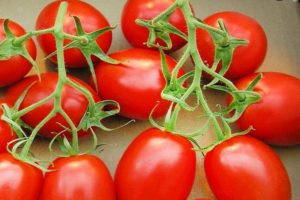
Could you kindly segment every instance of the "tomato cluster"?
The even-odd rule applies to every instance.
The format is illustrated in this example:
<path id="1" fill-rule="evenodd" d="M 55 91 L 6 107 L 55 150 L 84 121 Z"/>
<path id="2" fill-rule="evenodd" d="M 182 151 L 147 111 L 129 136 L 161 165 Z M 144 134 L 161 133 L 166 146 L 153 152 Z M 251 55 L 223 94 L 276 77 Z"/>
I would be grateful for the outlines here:
<path id="1" fill-rule="evenodd" d="M 136 19 L 151 20 L 162 13 L 176 2 L 175 0 L 126 0 L 121 19 L 121 26 L 125 37 L 133 47 L 108 54 L 103 61 L 98 60 L 104 55 L 90 56 L 95 69 L 96 83 L 91 75 L 89 83 L 69 75 L 64 76 L 60 73 L 45 72 L 37 76 L 25 76 L 31 68 L 32 63 L 21 54 L 0 60 L 0 87 L 9 86 L 1 101 L 0 140 L 0 200 L 31 200 L 98 200 L 147 200 L 188 199 L 193 185 L 196 172 L 196 161 L 195 140 L 180 134 L 175 134 L 166 129 L 150 128 L 139 134 L 126 149 L 117 166 L 114 179 L 103 161 L 94 155 L 71 152 L 69 156 L 56 158 L 49 166 L 44 176 L 36 162 L 23 162 L 25 153 L 15 154 L 14 144 L 19 144 L 18 136 L 20 132 L 7 117 L 15 115 L 10 110 L 23 113 L 16 123 L 27 124 L 25 134 L 39 127 L 39 135 L 46 138 L 58 139 L 66 147 L 71 149 L 70 141 L 77 143 L 71 126 L 75 126 L 79 138 L 90 135 L 94 132 L 94 123 L 87 129 L 82 126 L 83 120 L 89 113 L 90 99 L 78 87 L 90 94 L 93 102 L 112 101 L 118 102 L 121 116 L 137 120 L 153 119 L 167 115 L 173 110 L 173 103 L 161 97 L 169 81 L 165 74 L 171 75 L 178 62 L 169 55 L 162 56 L 162 53 L 154 48 L 149 49 L 146 44 L 150 30 L 136 24 Z M 244 91 L 250 87 L 260 95 L 260 100 L 250 105 L 235 123 L 242 130 L 253 127 L 248 136 L 233 136 L 215 145 L 204 157 L 204 165 L 207 181 L 216 198 L 221 200 L 246 199 L 270 200 L 291 199 L 291 186 L 287 172 L 278 156 L 266 144 L 285 146 L 300 144 L 300 79 L 276 72 L 263 72 L 261 80 L 255 85 L 251 85 L 258 75 L 254 73 L 262 64 L 267 51 L 267 38 L 263 29 L 256 20 L 238 12 L 221 12 L 211 15 L 202 21 L 209 26 L 219 28 L 221 18 L 229 34 L 228 40 L 235 38 L 245 39 L 247 44 L 235 48 L 229 68 L 224 76 L 232 81 L 239 90 Z M 109 22 L 98 9 L 84 1 L 72 0 L 51 2 L 39 14 L 36 23 L 37 42 L 50 61 L 60 68 L 57 47 L 56 32 L 44 34 L 42 32 L 55 26 L 61 2 L 67 2 L 68 6 L 62 25 L 67 38 L 63 42 L 67 48 L 80 33 L 93 33 L 110 26 Z M 230 48 L 227 40 L 215 42 L 209 31 L 198 28 L 196 34 L 198 52 L 207 66 L 219 72 L 225 64 L 221 62 L 215 66 L 216 51 Z M 75 47 L 63 49 L 64 64 L 70 68 L 83 68 L 89 65 L 85 54 L 89 49 L 81 50 Z M 176 7 L 171 16 L 167 15 L 168 23 L 178 29 L 180 33 L 188 35 L 189 25 L 182 10 Z M 5 19 L 0 19 L 0 42 L 11 34 L 18 37 L 26 34 L 25 30 L 15 22 L 9 20 L 7 28 Z M 106 53 L 109 49 L 112 41 L 112 31 L 106 31 L 95 39 L 97 52 Z M 167 39 L 171 39 L 173 46 L 167 52 L 177 51 L 187 43 L 188 39 L 172 33 Z M 59 102 L 47 98 L 55 93 L 61 79 L 68 79 L 73 83 L 62 86 Z M 36 47 L 32 38 L 26 40 L 24 47 L 32 59 L 36 59 Z M 54 108 L 64 111 L 56 113 L 49 121 L 44 121 Z M 165 47 L 167 43 L 161 37 L 154 41 Z M 177 78 L 184 77 L 187 73 L 180 67 Z M 233 101 L 233 97 L 229 94 L 227 102 L 229 108 Z M 82 46 L 89 42 L 87 37 L 81 37 Z M 111 105 L 100 109 L 111 111 L 116 107 Z M 165 36 L 160 28 L 155 34 Z M 205 74 L 206 78 L 211 79 L 211 75 Z M 80 20 L 80 28 L 75 16 Z M 164 70 L 164 61 L 168 69 Z M 181 89 L 185 90 L 185 82 Z M 59 99 L 56 94 L 53 99 Z M 234 110 L 228 115 L 234 115 Z"/>

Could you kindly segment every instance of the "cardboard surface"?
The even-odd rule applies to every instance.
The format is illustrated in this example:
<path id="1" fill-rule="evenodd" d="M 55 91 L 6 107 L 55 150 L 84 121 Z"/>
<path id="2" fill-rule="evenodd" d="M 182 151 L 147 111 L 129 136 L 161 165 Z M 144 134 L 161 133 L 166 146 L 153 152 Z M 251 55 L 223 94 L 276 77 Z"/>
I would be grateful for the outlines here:
<path id="1" fill-rule="evenodd" d="M 300 48 L 300 3 L 295 3 L 291 0 L 280 1 L 272 0 L 220 0 L 216 1 L 212 0 L 192 0 L 191 2 L 198 17 L 203 18 L 215 12 L 229 10 L 239 11 L 253 17 L 261 23 L 267 33 L 268 41 L 268 51 L 267 56 L 263 65 L 258 71 L 276 71 L 285 73 L 300 77 L 300 60 L 299 56 Z M 151 126 L 148 122 L 138 121 L 114 132 L 108 133 L 102 131 L 98 131 L 100 142 L 107 144 L 104 151 L 99 155 L 107 164 L 112 174 L 114 173 L 116 166 L 123 152 L 130 142 L 142 131 Z M 9 18 L 20 23 L 28 30 L 32 30 L 35 24 L 35 20 L 39 12 L 50 0 L 32 0 L 20 1 L 0 0 L 0 18 Z M 292 184 L 293 196 L 293 200 L 300 200 L 300 145 L 287 148 L 274 148 L 281 158 L 288 171 Z M 119 25 L 121 10 L 126 0 L 85 0 L 97 7 L 105 15 L 112 25 Z M 200 197 L 208 197 L 214 199 L 205 180 L 203 169 L 203 159 L 200 153 L 198 156 L 197 178 L 196 176 L 194 187 L 189 199 L 194 199 Z M 186 131 L 192 130 L 194 125 L 203 123 L 199 117 L 202 112 L 200 110 L 194 113 L 183 113 L 178 125 L 179 129 Z M 48 141 L 41 139 L 40 138 L 34 145 L 33 151 L 36 156 L 43 159 L 54 159 L 48 152 L 47 145 Z M 119 26 L 113 33 L 113 43 L 110 52 L 130 47 L 124 39 Z M 224 102 L 224 94 L 210 92 L 207 94 L 211 106 Z M 116 117 L 108 121 L 111 127 L 115 127 L 127 121 L 124 118 Z M 53 71 L 55 68 L 51 63 L 40 61 L 39 64 L 43 70 Z M 88 72 L 85 71 L 73 70 L 69 72 L 86 79 Z M 82 149 L 88 149 L 90 143 L 90 139 L 84 139 L 82 142 Z M 208 136 L 201 139 L 201 144 L 205 144 L 213 139 Z M 176 57 L 180 56 L 181 50 L 173 54 Z M 44 56 L 39 51 L 39 58 Z M 185 68 L 191 67 L 189 62 Z M 1 92 L 5 91 L 2 88 Z"/>

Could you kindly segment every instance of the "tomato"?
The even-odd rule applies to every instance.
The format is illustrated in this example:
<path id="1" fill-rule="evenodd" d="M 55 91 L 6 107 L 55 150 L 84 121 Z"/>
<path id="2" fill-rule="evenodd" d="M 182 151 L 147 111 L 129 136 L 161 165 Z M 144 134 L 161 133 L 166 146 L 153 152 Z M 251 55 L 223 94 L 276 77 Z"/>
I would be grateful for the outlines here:
<path id="1" fill-rule="evenodd" d="M 63 158 L 58 158 L 49 166 L 49 170 L 53 170 L 46 173 L 43 187 L 41 195 L 41 200 L 116 200 L 114 186 L 112 178 L 108 170 L 103 161 L 95 156 L 91 155 L 81 155 L 79 156 L 74 156 Z"/>
<path id="2" fill-rule="evenodd" d="M 120 200 L 167 200 L 165 199 L 180 200 L 187 199 L 191 190 L 195 176 L 196 158 L 191 142 L 181 136 L 175 135 L 155 128 L 151 128 L 141 133 L 129 146 L 123 155 L 117 167 L 115 177 L 115 183 L 117 194 L 117 198 Z"/>
<path id="3" fill-rule="evenodd" d="M 258 92 L 261 96 L 261 100 L 258 102 L 249 106 L 240 118 L 236 123 L 239 128 L 244 130 L 251 126 L 255 129 L 250 132 L 251 135 L 267 143 L 274 145 L 293 145 L 300 144 L 300 90 L 300 79 L 282 73 L 268 72 L 263 73 L 263 77 L 254 88 L 254 91 Z M 255 78 L 258 74 L 252 74 L 241 79 L 234 84 L 240 89 L 245 89 Z M 230 103 L 230 97 L 227 102 Z"/>
<path id="4" fill-rule="evenodd" d="M 39 197 L 43 181 L 43 175 L 42 171 L 35 167 L 26 163 L 16 159 L 10 154 L 6 153 L 2 153 L 0 156 L 0 200 L 39 200 Z"/>
<path id="5" fill-rule="evenodd" d="M 49 96 L 55 90 L 58 79 L 58 74 L 54 73 L 45 73 L 41 75 L 41 82 L 38 82 L 37 76 L 30 76 L 24 79 L 20 82 L 10 87 L 6 93 L 5 98 L 9 103 L 14 104 L 19 97 L 26 88 L 31 84 L 35 82 L 29 90 L 21 104 L 19 109 L 23 109 Z M 61 103 L 63 109 L 68 115 L 77 127 L 85 113 L 88 106 L 88 101 L 84 94 L 69 85 L 65 85 L 61 95 L 62 96 Z M 42 121 L 50 112 L 53 108 L 53 100 L 43 104 L 37 108 L 22 116 L 22 120 L 30 126 L 34 127 Z M 54 117 L 43 126 L 39 132 L 43 137 L 51 138 L 55 136 L 55 133 L 59 133 L 65 129 L 61 125 L 66 127 L 70 127 L 64 118 L 59 114 Z M 80 80 L 74 77 L 69 76 L 70 79 L 76 82 L 90 91 L 93 96 L 95 101 L 99 101 L 99 98 L 96 93 L 87 84 Z M 84 136 L 90 133 L 81 130 L 78 132 L 79 136 Z M 64 134 L 68 137 L 70 137 L 70 133 L 68 132 Z"/>
<path id="6" fill-rule="evenodd" d="M 117 101 L 120 105 L 121 108 L 120 115 L 130 118 L 139 119 L 148 119 L 151 111 L 157 104 L 159 100 L 159 104 L 152 117 L 158 117 L 163 115 L 167 112 L 170 102 L 161 99 L 161 92 L 165 86 L 166 83 L 161 70 L 161 61 L 160 54 L 158 51 L 143 49 L 132 48 L 110 54 L 109 56 L 121 62 L 121 64 L 115 65 L 101 62 L 95 67 L 95 71 L 98 82 L 99 96 L 100 94 L 101 99 L 109 100 L 109 99 Z M 168 56 L 166 58 L 170 71 L 173 69 L 177 62 Z M 180 71 L 181 76 L 184 72 Z"/>
<path id="7" fill-rule="evenodd" d="M 75 23 L 73 16 L 77 16 L 80 20 L 83 28 L 86 33 L 94 32 L 95 31 L 110 26 L 108 21 L 102 13 L 91 5 L 85 2 L 77 0 L 63 0 L 68 3 L 67 12 L 64 21 L 63 28 L 66 33 L 74 35 L 77 35 Z M 59 6 L 62 1 L 61 0 L 57 1 L 54 1 L 46 6 L 40 13 L 37 20 L 36 25 L 37 30 L 50 28 L 54 26 L 57 13 Z M 65 62 L 66 66 L 74 68 L 84 67 L 88 65 L 85 58 L 79 49 L 72 48 L 64 51 L 65 58 Z M 47 55 L 57 50 L 54 37 L 50 34 L 44 34 L 37 37 L 37 40 L 42 49 Z M 107 52 L 111 44 L 112 38 L 112 32 L 107 32 L 98 37 L 96 41 L 99 47 L 105 52 Z M 57 64 L 56 55 L 49 59 Z M 92 57 L 93 63 L 99 61 L 96 57 Z M 64 43 L 65 45 L 71 42 L 66 39 Z"/>
<path id="8" fill-rule="evenodd" d="M 3 153 L 7 151 L 7 144 L 11 141 L 17 138 L 16 135 L 7 122 L 6 122 L 1 119 L 0 120 L 0 153 Z M 3 112 L 2 107 L 0 107 L 0 117 L 2 116 Z M 1 100 L 0 101 L 0 106 L 4 103 L 6 103 Z"/>
<path id="9" fill-rule="evenodd" d="M 288 175 L 280 159 L 271 148 L 258 140 L 249 136 L 236 136 L 218 145 L 212 150 L 206 154 L 204 161 L 204 167 L 208 183 L 213 192 L 218 200 L 287 200 L 291 200 L 291 186 Z"/>
<path id="10" fill-rule="evenodd" d="M 135 47 L 142 48 L 147 48 L 146 43 L 148 39 L 149 33 L 148 28 L 137 25 L 135 21 L 137 19 L 151 20 L 152 19 L 161 13 L 165 10 L 175 2 L 175 0 L 127 0 L 122 12 L 121 23 L 122 30 L 125 37 L 130 44 Z M 182 32 L 187 34 L 187 26 L 183 14 L 180 9 L 176 9 L 174 13 L 170 17 L 169 22 L 178 29 Z M 174 51 L 182 47 L 186 44 L 186 41 L 178 36 L 173 34 L 170 35 L 173 46 L 170 51 Z M 165 46 L 164 42 L 160 40 L 157 41 L 162 45 Z"/>
<path id="11" fill-rule="evenodd" d="M 204 19 L 205 23 L 214 27 L 218 27 L 218 19 L 222 19 L 229 33 L 234 37 L 242 39 L 248 40 L 249 43 L 245 46 L 240 46 L 236 48 L 233 54 L 232 62 L 229 69 L 225 75 L 225 77 L 232 80 L 240 78 L 255 71 L 257 69 L 258 69 L 264 60 L 266 54 L 267 48 L 267 40 L 266 35 L 262 27 L 257 21 L 250 17 L 240 13 L 231 11 L 223 12 L 216 13 Z M 211 67 L 214 60 L 215 47 L 211 38 L 208 32 L 202 29 L 197 29 L 197 44 L 199 52 L 203 60 Z"/>
<path id="12" fill-rule="evenodd" d="M 30 70 L 32 66 L 33 65 L 22 56 L 18 55 L 19 56 L 14 56 L 6 60 L 0 60 L 0 87 L 3 87 L 11 84 L 23 78 Z M 8 26 L 12 33 L 17 36 L 21 36 L 25 34 L 26 33 L 24 29 L 18 24 L 16 22 L 10 21 L 9 20 Z M 28 52 L 31 57 L 35 60 L 36 58 L 36 47 L 34 41 L 30 39 L 26 41 L 25 45 Z M 4 19 L 0 19 L 0 43 L 5 39 L 6 35 L 4 31 L 3 22 L 4 24 Z"/>

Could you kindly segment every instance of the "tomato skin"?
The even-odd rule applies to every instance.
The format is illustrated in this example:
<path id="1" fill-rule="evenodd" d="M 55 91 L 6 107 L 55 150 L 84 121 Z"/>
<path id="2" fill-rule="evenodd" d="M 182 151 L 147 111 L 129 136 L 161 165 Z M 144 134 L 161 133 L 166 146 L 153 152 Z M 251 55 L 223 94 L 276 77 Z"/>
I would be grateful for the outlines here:
<path id="1" fill-rule="evenodd" d="M 196 157 L 192 144 L 186 139 L 180 136 L 169 133 L 155 128 L 151 128 L 141 133 L 129 146 L 123 155 L 118 165 L 115 176 L 115 183 L 117 194 L 117 198 L 120 200 L 154 200 L 166 200 L 164 199 L 180 200 L 187 199 L 192 187 L 195 175 Z"/>
<path id="2" fill-rule="evenodd" d="M 282 73 L 270 72 L 263 72 L 263 77 L 258 84 L 254 87 L 254 91 L 258 92 L 261 95 L 262 99 L 258 102 L 249 106 L 245 111 L 236 124 L 242 131 L 252 125 L 254 129 L 249 133 L 253 136 L 269 144 L 283 146 L 300 144 L 300 123 L 299 125 L 300 117 L 300 79 Z M 239 89 L 244 89 L 254 80 L 257 74 L 252 74 L 237 81 L 235 84 Z M 227 101 L 230 102 L 230 97 Z"/>
<path id="3" fill-rule="evenodd" d="M 216 27 L 218 27 L 218 19 L 222 19 L 229 33 L 234 37 L 242 39 L 248 40 L 248 45 L 244 46 L 240 46 L 236 48 L 233 54 L 232 62 L 228 70 L 225 75 L 226 78 L 233 80 L 240 78 L 244 76 L 252 73 L 260 67 L 264 60 L 267 50 L 267 38 L 265 33 L 263 29 L 259 23 L 250 17 L 240 13 L 231 11 L 223 12 L 216 13 L 204 19 L 204 22 L 209 25 Z M 202 58 L 208 66 L 212 66 L 214 59 L 215 48 L 212 40 L 208 32 L 202 29 L 197 29 L 197 44 L 198 50 Z"/>
<path id="4" fill-rule="evenodd" d="M 30 165 L 14 158 L 11 154 L 7 153 L 2 153 L 0 156 L 0 200 L 39 200 L 40 193 L 43 182 L 43 176 L 42 171 L 33 166 Z"/>
<path id="5" fill-rule="evenodd" d="M 12 57 L 7 60 L 0 60 L 0 87 L 8 86 L 9 85 L 23 78 L 30 70 L 32 66 L 30 62 L 26 60 L 23 56 L 17 55 L 19 56 L 14 56 Z M 17 23 L 10 20 L 8 24 L 8 26 L 12 33 L 17 36 L 21 36 L 25 34 L 26 33 L 24 29 L 18 24 Z M 36 47 L 34 42 L 32 39 L 28 39 L 25 44 L 29 54 L 35 61 L 36 58 Z M 0 43 L 4 40 L 6 36 L 3 25 L 4 21 L 4 19 L 0 19 Z"/>
<path id="6" fill-rule="evenodd" d="M 291 200 L 291 184 L 287 173 L 281 161 L 271 148 L 258 140 L 249 136 L 236 136 L 218 145 L 212 150 L 206 154 L 204 161 L 204 166 L 207 179 L 212 190 L 218 200 L 270 200 Z"/>
<path id="7" fill-rule="evenodd" d="M 54 25 L 58 9 L 61 2 L 68 2 L 68 7 L 66 15 L 63 26 L 64 31 L 69 34 L 77 35 L 76 28 L 73 16 L 77 16 L 80 20 L 83 28 L 85 32 L 89 33 L 110 26 L 109 23 L 103 14 L 91 5 L 85 2 L 77 0 L 57 0 L 59 1 L 54 1 L 46 6 L 40 13 L 37 20 L 36 25 L 36 30 L 38 30 L 50 28 Z M 64 51 L 65 59 L 65 63 L 67 67 L 74 68 L 79 68 L 88 66 L 85 58 L 79 49 L 72 48 Z M 37 37 L 37 40 L 42 49 L 47 55 L 57 50 L 54 37 L 50 34 L 45 34 Z M 111 44 L 112 39 L 112 35 L 111 31 L 98 37 L 96 41 L 100 48 L 105 52 L 107 52 Z M 50 58 L 51 62 L 57 63 L 56 55 Z M 96 57 L 92 57 L 94 64 L 100 60 Z M 64 40 L 64 45 L 70 43 L 70 40 Z"/>
<path id="8" fill-rule="evenodd" d="M 130 118 L 144 120 L 148 118 L 152 109 L 156 106 L 158 101 L 160 102 L 153 114 L 153 117 L 163 116 L 167 111 L 170 104 L 168 101 L 161 99 L 161 92 L 165 86 L 166 83 L 161 70 L 161 62 L 160 53 L 157 51 L 146 49 L 142 49 L 132 48 L 110 54 L 109 56 L 121 62 L 121 64 L 114 65 L 103 62 L 101 62 L 95 67 L 95 71 L 98 82 L 99 95 L 101 99 L 108 100 L 110 99 L 118 102 L 121 108 L 120 115 Z M 176 61 L 168 56 L 166 57 L 170 72 L 175 67 Z M 180 75 L 184 74 L 183 70 L 181 70 Z"/>
<path id="9" fill-rule="evenodd" d="M 3 110 L 1 106 L 0 109 L 0 153 L 8 152 L 7 151 L 7 144 L 11 141 L 17 138 L 16 134 L 14 132 L 9 125 L 8 123 L 1 119 L 3 112 Z M 0 100 L 0 106 L 4 103 L 5 103 L 4 101 Z"/>
<path id="10" fill-rule="evenodd" d="M 175 0 L 127 0 L 122 12 L 121 23 L 122 30 L 124 35 L 127 40 L 133 47 L 142 48 L 147 48 L 146 43 L 148 39 L 149 33 L 148 28 L 140 26 L 134 21 L 137 19 L 141 19 L 148 20 L 152 19 L 161 13 L 165 10 L 175 2 Z M 170 16 L 169 22 L 178 29 L 184 33 L 187 33 L 187 28 L 185 20 L 182 12 L 178 9 Z M 173 34 L 170 35 L 173 45 L 170 51 L 174 51 L 183 47 L 186 43 L 186 41 L 178 36 Z M 161 45 L 165 46 L 164 42 L 161 40 L 157 40 Z"/>
<path id="11" fill-rule="evenodd" d="M 95 156 L 91 155 L 80 155 L 78 156 L 74 156 L 63 158 L 57 158 L 49 168 L 49 170 L 55 170 L 46 173 L 43 187 L 41 195 L 41 200 L 116 200 L 113 181 L 111 176 L 108 170 L 103 161 Z"/>
<path id="12" fill-rule="evenodd" d="M 20 82 L 10 87 L 5 94 L 5 100 L 13 105 L 27 87 L 34 82 L 36 83 L 32 86 L 29 90 L 20 106 L 20 110 L 25 108 L 47 97 L 55 90 L 58 79 L 58 74 L 54 73 L 45 73 L 41 75 L 41 82 L 38 82 L 37 76 L 31 76 L 27 77 Z M 88 106 L 88 101 L 86 97 L 80 92 L 74 88 L 68 85 L 65 85 L 62 94 L 62 108 L 68 115 L 76 126 L 78 126 L 82 118 L 85 113 Z M 53 108 L 53 100 L 46 103 L 22 116 L 22 120 L 26 123 L 32 127 L 34 127 L 44 119 L 50 112 Z M 43 126 L 39 132 L 39 134 L 48 138 L 52 138 L 56 135 L 52 132 L 58 133 L 64 130 L 59 124 L 63 125 L 68 128 L 69 126 L 65 119 L 59 114 L 54 117 Z M 76 82 L 84 87 L 90 91 L 95 101 L 99 101 L 99 98 L 94 90 L 82 81 L 74 77 L 69 76 L 70 79 Z M 78 133 L 80 137 L 86 136 L 90 132 L 85 132 L 81 130 Z M 68 132 L 63 135 L 69 137 L 72 135 Z"/>

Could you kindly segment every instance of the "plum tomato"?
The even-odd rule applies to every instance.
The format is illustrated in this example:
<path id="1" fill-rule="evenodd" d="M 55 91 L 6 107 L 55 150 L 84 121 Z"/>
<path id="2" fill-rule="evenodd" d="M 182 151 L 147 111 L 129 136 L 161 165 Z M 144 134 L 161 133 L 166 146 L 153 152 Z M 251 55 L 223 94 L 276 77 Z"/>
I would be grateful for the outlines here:
<path id="1" fill-rule="evenodd" d="M 175 2 L 175 0 L 127 0 L 127 1 L 123 9 L 121 20 L 121 25 L 123 33 L 128 42 L 134 47 L 141 48 L 147 48 L 146 43 L 148 39 L 149 32 L 147 28 L 138 25 L 135 21 L 137 19 L 150 20 L 157 16 L 165 10 Z M 183 14 L 180 9 L 176 9 L 174 13 L 170 17 L 169 22 L 183 33 L 187 33 L 187 28 L 185 20 Z M 174 51 L 182 47 L 186 44 L 186 41 L 177 35 L 171 34 L 172 48 L 170 51 Z M 157 41 L 163 46 L 166 45 L 160 40 Z"/>
<path id="2" fill-rule="evenodd" d="M 58 74 L 54 73 L 45 73 L 41 75 L 41 83 L 36 76 L 31 76 L 27 77 L 21 81 L 14 85 L 9 88 L 5 94 L 5 100 L 13 105 L 23 92 L 27 88 L 33 83 L 26 95 L 20 106 L 20 110 L 25 108 L 47 97 L 54 92 L 57 84 L 58 78 Z M 75 125 L 78 126 L 81 120 L 85 113 L 89 103 L 87 99 L 84 94 L 69 85 L 65 85 L 62 91 L 61 98 L 62 96 L 61 102 L 62 108 L 68 115 Z M 52 100 L 45 103 L 22 116 L 22 120 L 31 127 L 33 128 L 41 122 L 50 112 L 53 108 L 53 100 Z M 49 138 L 53 138 L 55 134 L 60 132 L 64 130 L 62 126 L 66 127 L 70 127 L 65 119 L 59 114 L 54 117 L 43 126 L 39 132 L 39 134 L 45 137 Z M 89 90 L 93 97 L 96 102 L 100 100 L 95 91 L 88 85 L 84 82 L 74 77 L 69 76 L 69 78 L 84 87 Z M 90 134 L 82 130 L 81 129 L 78 133 L 80 137 Z M 68 132 L 63 135 L 69 137 L 72 135 Z"/>
<path id="3" fill-rule="evenodd" d="M 120 61 L 120 64 L 115 65 L 104 62 L 100 62 L 95 68 L 96 75 L 98 82 L 99 95 L 101 99 L 107 100 L 111 99 L 117 101 L 120 105 L 120 115 L 130 118 L 143 120 L 148 118 L 153 108 L 159 103 L 153 114 L 153 117 L 158 117 L 164 115 L 167 111 L 170 104 L 168 101 L 161 99 L 161 93 L 166 83 L 162 73 L 160 52 L 154 50 L 133 48 L 116 52 L 109 55 L 113 59 Z M 176 66 L 176 61 L 169 56 L 166 57 L 170 72 Z M 184 74 L 183 70 L 181 70 L 180 75 Z"/>
<path id="4" fill-rule="evenodd" d="M 2 153 L 0 156 L 0 200 L 39 200 L 41 190 L 43 183 L 43 174 L 41 170 L 37 168 L 22 161 L 15 159 L 11 154 L 7 153 Z"/>
<path id="5" fill-rule="evenodd" d="M 178 200 L 188 199 L 194 181 L 196 164 L 196 155 L 191 142 L 184 137 L 154 128 L 150 128 L 142 133 L 129 145 L 118 164 L 115 175 L 115 184 L 118 200 L 165 200 L 167 199 Z"/>
<path id="6" fill-rule="evenodd" d="M 21 55 L 17 55 L 10 58 L 6 60 L 0 60 L 0 87 L 8 86 L 9 85 L 13 83 L 22 79 L 30 70 L 32 66 L 32 64 L 22 56 Z M 23 35 L 26 33 L 24 29 L 18 24 L 17 23 L 10 20 L 8 24 L 8 26 L 11 32 L 18 37 Z M 32 58 L 34 61 L 36 58 L 36 47 L 34 42 L 31 38 L 24 43 L 29 54 Z M 0 43 L 3 41 L 6 36 L 3 25 L 4 21 L 4 19 L 0 19 Z"/>
<path id="7" fill-rule="evenodd" d="M 97 157 L 92 155 L 80 155 L 74 156 L 61 158 L 57 158 L 49 167 L 50 171 L 45 174 L 45 178 L 41 195 L 41 200 L 116 200 L 115 191 L 112 177 L 109 172 L 104 162 Z"/>
<path id="8" fill-rule="evenodd" d="M 218 145 L 206 154 L 204 160 L 204 166 L 206 177 L 210 187 L 218 200 L 287 200 L 291 200 L 291 184 L 286 170 L 280 159 L 274 151 L 270 147 L 258 140 L 250 136 L 236 136 Z"/>
<path id="9" fill-rule="evenodd" d="M 265 33 L 261 25 L 254 19 L 241 13 L 232 11 L 226 11 L 213 14 L 203 20 L 207 24 L 214 27 L 218 27 L 218 19 L 222 19 L 228 31 L 233 37 L 246 40 L 250 43 L 244 46 L 238 46 L 235 50 L 233 54 L 232 62 L 228 70 L 225 75 L 226 78 L 233 80 L 240 78 L 244 76 L 252 73 L 260 67 L 264 60 L 266 54 L 267 48 L 267 38 Z M 207 31 L 199 28 L 197 31 L 197 42 L 198 50 L 201 56 L 204 61 L 208 66 L 212 66 L 214 60 L 215 48 L 214 44 L 211 37 Z"/>
<path id="10" fill-rule="evenodd" d="M 235 124 L 242 130 L 246 130 L 249 126 L 253 126 L 253 130 L 249 133 L 253 136 L 269 144 L 283 146 L 300 144 L 300 79 L 286 74 L 275 72 L 262 72 L 263 77 L 254 88 L 254 91 L 259 93 L 262 96 L 260 101 L 251 105 L 247 108 L 239 119 Z M 235 83 L 236 87 L 240 89 L 244 89 L 256 78 L 257 74 L 253 74 L 242 78 Z M 228 103 L 230 103 L 230 97 L 228 97 Z"/>
<path id="11" fill-rule="evenodd" d="M 108 21 L 102 13 L 94 7 L 86 2 L 78 0 L 63 0 L 68 3 L 67 12 L 64 21 L 63 28 L 65 32 L 69 34 L 76 35 L 76 29 L 75 22 L 72 16 L 77 16 L 80 20 L 82 24 L 83 30 L 88 33 L 110 26 Z M 46 6 L 40 13 L 36 22 L 36 30 L 51 28 L 54 25 L 59 6 L 62 1 L 58 0 L 59 1 L 54 1 Z M 72 48 L 64 51 L 65 59 L 65 63 L 67 67 L 73 68 L 77 68 L 84 67 L 88 66 L 85 58 L 79 49 Z M 56 51 L 56 47 L 55 40 L 52 34 L 44 34 L 37 37 L 37 41 L 42 49 L 47 55 L 55 51 Z M 112 39 L 112 35 L 111 31 L 105 33 L 97 38 L 97 43 L 100 48 L 105 52 L 107 52 L 111 44 Z M 57 64 L 56 55 L 49 59 Z M 92 56 L 93 63 L 100 61 L 96 57 Z M 64 42 L 65 46 L 71 41 L 66 39 Z"/>

